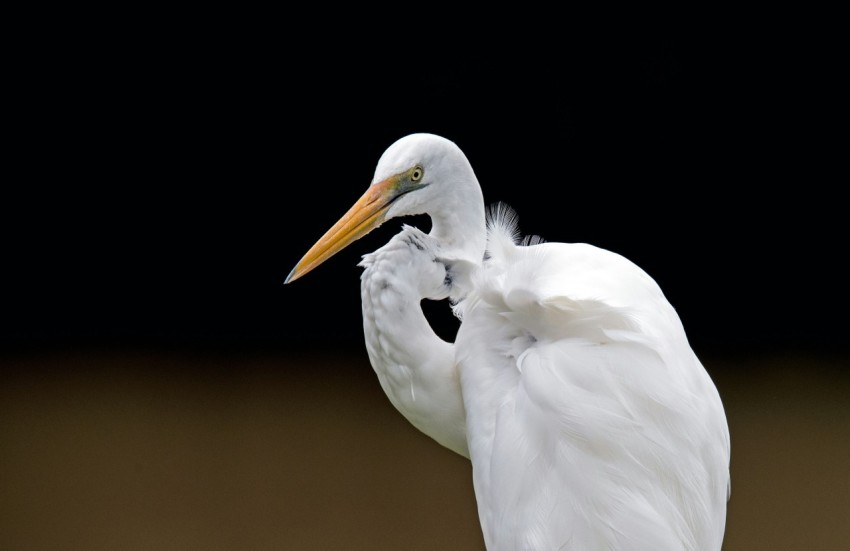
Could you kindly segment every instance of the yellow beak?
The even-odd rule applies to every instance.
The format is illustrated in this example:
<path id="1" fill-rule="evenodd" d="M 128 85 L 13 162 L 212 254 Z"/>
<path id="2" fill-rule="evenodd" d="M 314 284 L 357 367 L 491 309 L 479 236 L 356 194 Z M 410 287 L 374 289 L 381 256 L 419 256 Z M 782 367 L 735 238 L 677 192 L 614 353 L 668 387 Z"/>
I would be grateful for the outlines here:
<path id="1" fill-rule="evenodd" d="M 291 271 L 284 283 L 292 282 L 309 272 L 354 241 L 362 237 L 381 225 L 385 220 L 386 212 L 393 200 L 399 196 L 398 189 L 399 176 L 393 176 L 379 183 L 372 185 L 336 224 L 331 228 L 316 242 Z"/>

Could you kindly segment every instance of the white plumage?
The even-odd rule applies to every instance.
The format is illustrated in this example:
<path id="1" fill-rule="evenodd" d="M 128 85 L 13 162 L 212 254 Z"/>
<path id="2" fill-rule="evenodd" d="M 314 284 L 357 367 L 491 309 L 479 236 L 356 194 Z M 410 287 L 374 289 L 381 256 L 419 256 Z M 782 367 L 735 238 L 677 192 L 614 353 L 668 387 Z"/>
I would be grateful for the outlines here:
<path id="1" fill-rule="evenodd" d="M 531 238 L 519 244 L 515 215 L 507 206 L 496 206 L 485 219 L 483 194 L 468 160 L 454 143 L 431 134 L 414 134 L 395 142 L 380 159 L 371 187 L 349 212 L 306 254 L 286 280 L 293 281 L 390 217 L 427 213 L 433 221 L 429 235 L 407 225 L 382 248 L 363 257 L 361 289 L 367 352 L 383 389 L 396 408 L 417 428 L 472 462 L 474 487 L 484 539 L 489 550 L 560 549 L 718 550 L 722 546 L 728 497 L 730 444 L 724 409 L 714 384 L 691 349 L 678 316 L 653 279 L 623 256 L 585 244 L 550 243 Z M 450 298 L 461 325 L 453 345 L 435 335 L 421 310 L 420 300 Z"/>

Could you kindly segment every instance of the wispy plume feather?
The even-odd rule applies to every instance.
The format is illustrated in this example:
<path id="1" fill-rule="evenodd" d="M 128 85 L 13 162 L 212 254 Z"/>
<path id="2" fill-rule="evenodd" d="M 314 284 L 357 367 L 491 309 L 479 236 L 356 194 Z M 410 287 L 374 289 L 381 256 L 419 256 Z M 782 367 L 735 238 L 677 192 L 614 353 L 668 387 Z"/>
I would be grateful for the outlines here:
<path id="1" fill-rule="evenodd" d="M 498 202 L 488 206 L 487 217 L 487 228 L 488 234 L 491 238 L 496 235 L 507 238 L 513 243 L 518 245 L 520 236 L 518 216 L 515 210 L 507 204 L 503 202 Z"/>

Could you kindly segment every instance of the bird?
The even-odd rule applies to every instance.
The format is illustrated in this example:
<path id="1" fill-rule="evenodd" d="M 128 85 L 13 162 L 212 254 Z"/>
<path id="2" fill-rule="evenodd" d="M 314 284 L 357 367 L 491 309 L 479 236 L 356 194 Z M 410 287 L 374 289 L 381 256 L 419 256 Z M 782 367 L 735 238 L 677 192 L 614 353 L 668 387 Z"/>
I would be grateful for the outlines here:
<path id="1" fill-rule="evenodd" d="M 730 435 L 721 396 L 690 344 L 679 316 L 654 279 L 623 255 L 585 243 L 551 242 L 537 236 L 520 236 L 517 213 L 506 203 L 485 204 L 483 192 L 469 159 L 455 142 L 433 133 L 414 133 L 396 140 L 380 156 L 370 185 L 352 207 L 299 260 L 284 282 L 289 285 L 389 219 L 427 213 L 432 223 L 428 233 L 406 224 L 383 247 L 362 256 L 361 295 L 365 347 L 380 384 L 391 403 L 411 424 L 443 446 L 471 460 L 473 488 L 484 542 L 487 550 L 720 550 L 723 542 L 730 491 Z M 420 305 L 425 300 L 446 300 L 459 322 L 453 343 L 436 335 Z"/>

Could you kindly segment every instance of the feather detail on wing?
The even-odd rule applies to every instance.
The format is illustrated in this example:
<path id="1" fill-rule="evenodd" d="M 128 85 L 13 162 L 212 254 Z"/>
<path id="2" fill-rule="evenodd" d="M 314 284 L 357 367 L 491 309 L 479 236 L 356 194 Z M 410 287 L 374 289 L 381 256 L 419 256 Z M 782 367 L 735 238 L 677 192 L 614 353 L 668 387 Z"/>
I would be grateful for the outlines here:
<path id="1" fill-rule="evenodd" d="M 584 244 L 543 243 L 536 239 L 530 246 L 520 246 L 516 215 L 506 205 L 498 205 L 489 211 L 487 257 L 473 284 L 474 292 L 458 305 L 464 320 L 456 342 L 467 416 L 482 431 L 468 436 L 478 488 L 489 493 L 485 502 L 505 505 L 481 517 L 493 540 L 511 532 L 518 546 L 556 548 L 569 542 L 577 548 L 706 549 L 720 548 L 728 475 L 728 450 L 714 444 L 729 439 L 717 391 L 689 346 L 678 317 L 652 278 L 622 256 Z M 479 412 L 499 412 L 495 419 L 479 419 Z M 538 509 L 530 512 L 519 504 L 538 503 Z M 523 509 L 522 519 L 512 516 Z"/>

